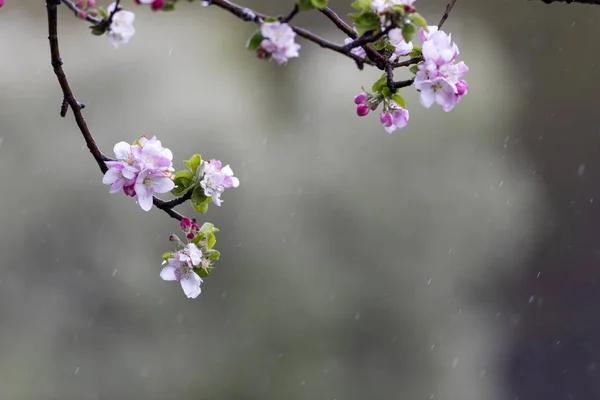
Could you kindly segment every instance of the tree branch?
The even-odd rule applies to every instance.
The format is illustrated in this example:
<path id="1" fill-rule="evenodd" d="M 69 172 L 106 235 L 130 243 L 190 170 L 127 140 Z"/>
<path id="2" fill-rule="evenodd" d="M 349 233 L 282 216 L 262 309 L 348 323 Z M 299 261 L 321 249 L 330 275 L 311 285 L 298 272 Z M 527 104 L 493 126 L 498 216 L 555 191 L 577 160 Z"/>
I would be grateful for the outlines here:
<path id="1" fill-rule="evenodd" d="M 63 64 L 60 54 L 58 35 L 58 14 L 57 9 L 60 4 L 69 0 L 47 0 L 46 4 L 48 20 L 48 36 L 50 48 L 51 63 L 63 93 L 63 101 L 61 107 L 61 116 L 65 117 L 68 106 L 72 111 L 77 125 L 85 141 L 87 146 L 103 174 L 108 170 L 105 162 L 111 160 L 102 153 L 98 147 L 89 129 L 81 111 L 85 106 L 77 101 L 71 89 L 67 78 L 62 66 Z M 183 203 L 191 198 L 191 190 L 185 195 L 170 201 L 165 201 L 155 197 L 153 199 L 153 204 L 158 208 L 162 210 L 175 219 L 180 220 L 185 217 L 172 208 Z"/>

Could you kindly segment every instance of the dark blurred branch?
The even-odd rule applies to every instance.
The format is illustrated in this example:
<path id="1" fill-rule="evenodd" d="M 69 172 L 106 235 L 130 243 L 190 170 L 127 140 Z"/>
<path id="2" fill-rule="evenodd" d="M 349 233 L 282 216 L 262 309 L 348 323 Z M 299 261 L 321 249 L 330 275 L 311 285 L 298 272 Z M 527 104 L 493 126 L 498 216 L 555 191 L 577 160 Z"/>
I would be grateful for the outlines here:
<path id="1" fill-rule="evenodd" d="M 446 7 L 445 11 L 440 20 L 438 24 L 438 29 L 442 29 L 441 28 L 443 24 L 447 19 L 448 18 L 451 11 L 457 1 L 458 0 L 451 0 L 449 4 Z"/>
<path id="2" fill-rule="evenodd" d="M 111 160 L 102 153 L 98 147 L 92 135 L 81 111 L 85 106 L 77 101 L 71 89 L 62 66 L 63 64 L 60 54 L 58 36 L 58 16 L 57 7 L 66 0 L 47 0 L 46 4 L 48 20 L 48 35 L 52 65 L 63 93 L 63 101 L 61 107 L 61 116 L 65 117 L 68 107 L 72 110 L 77 125 L 85 141 L 87 146 L 103 174 L 108 170 L 105 161 Z M 170 201 L 164 201 L 156 197 L 153 198 L 153 204 L 158 208 L 164 211 L 173 218 L 180 220 L 185 217 L 172 208 L 183 203 L 191 198 L 191 191 L 185 195 Z"/>

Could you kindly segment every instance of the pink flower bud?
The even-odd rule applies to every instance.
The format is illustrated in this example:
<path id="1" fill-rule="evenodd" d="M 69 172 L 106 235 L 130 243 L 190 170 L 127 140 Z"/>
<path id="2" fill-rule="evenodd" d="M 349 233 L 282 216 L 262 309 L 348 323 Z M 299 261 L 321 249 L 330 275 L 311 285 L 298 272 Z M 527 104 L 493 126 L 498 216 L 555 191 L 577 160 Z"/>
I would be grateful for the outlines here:
<path id="1" fill-rule="evenodd" d="M 87 12 L 83 10 L 80 10 L 78 14 L 79 18 L 84 19 L 88 18 L 87 17 Z"/>
<path id="2" fill-rule="evenodd" d="M 87 0 L 87 3 L 88 7 L 94 7 L 95 5 L 95 0 Z"/>
<path id="3" fill-rule="evenodd" d="M 408 13 L 412 13 L 416 12 L 416 10 L 413 6 L 409 5 L 405 5 L 405 11 Z"/>
<path id="4" fill-rule="evenodd" d="M 4 0 L 0 0 L 0 7 L 4 6 Z"/>
<path id="5" fill-rule="evenodd" d="M 82 8 L 83 6 L 83 0 L 78 0 L 76 4 L 76 5 L 78 8 Z"/>
<path id="6" fill-rule="evenodd" d="M 198 230 L 199 232 L 199 226 L 195 223 L 194 222 L 191 226 L 191 228 L 192 230 L 197 232 Z"/>
<path id="7" fill-rule="evenodd" d="M 369 106 L 368 106 L 365 104 L 359 104 L 356 111 L 358 116 L 363 117 L 361 116 L 366 116 L 369 112 Z"/>
<path id="8" fill-rule="evenodd" d="M 456 82 L 457 94 L 460 96 L 464 95 L 468 90 L 468 85 L 466 81 L 461 79 Z"/>
<path id="9" fill-rule="evenodd" d="M 162 9 L 164 5 L 164 0 L 154 0 L 151 5 L 152 10 L 156 11 Z"/>
<path id="10" fill-rule="evenodd" d="M 368 97 L 367 93 L 363 92 L 355 96 L 354 101 L 355 104 L 364 104 L 366 101 Z"/>
<path id="11" fill-rule="evenodd" d="M 268 58 L 269 54 L 269 53 L 262 49 L 258 49 L 256 54 L 258 59 L 264 59 Z"/>
<path id="12" fill-rule="evenodd" d="M 184 217 L 180 222 L 180 226 L 182 230 L 189 230 L 189 229 L 192 225 L 192 221 L 190 218 Z"/>
<path id="13" fill-rule="evenodd" d="M 136 196 L 136 192 L 133 184 L 129 186 L 124 186 L 123 188 L 123 192 L 128 196 L 132 197 Z"/>
<path id="14" fill-rule="evenodd" d="M 392 115 L 388 112 L 382 112 L 379 117 L 380 117 L 380 121 L 383 126 L 385 127 L 389 127 L 393 125 L 393 119 Z"/>
<path id="15" fill-rule="evenodd" d="M 193 239 L 195 236 L 195 234 L 191 232 L 189 232 L 189 234 L 188 232 L 186 236 L 187 238 L 188 239 Z"/>
<path id="16" fill-rule="evenodd" d="M 174 241 L 175 237 L 174 234 L 170 234 L 169 237 L 169 241 Z"/>

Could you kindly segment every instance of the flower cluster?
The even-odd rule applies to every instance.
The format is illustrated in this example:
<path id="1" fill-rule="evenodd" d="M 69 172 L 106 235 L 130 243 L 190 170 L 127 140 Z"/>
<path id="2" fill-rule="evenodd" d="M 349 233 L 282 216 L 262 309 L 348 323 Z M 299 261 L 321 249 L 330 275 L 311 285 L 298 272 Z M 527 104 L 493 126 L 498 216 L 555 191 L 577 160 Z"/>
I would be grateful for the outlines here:
<path id="1" fill-rule="evenodd" d="M 354 101 L 357 106 L 357 115 L 362 117 L 367 115 L 370 110 L 376 110 L 380 103 L 384 102 L 383 109 L 379 116 L 380 121 L 387 133 L 391 133 L 398 129 L 402 129 L 408 124 L 409 116 L 409 111 L 396 103 L 401 101 L 399 100 L 387 100 L 382 96 L 365 92 L 362 92 L 355 96 Z"/>
<path id="2" fill-rule="evenodd" d="M 143 136 L 132 145 L 125 142 L 119 142 L 114 147 L 116 160 L 105 162 L 109 169 L 103 177 L 103 184 L 111 185 L 110 193 L 115 193 L 122 190 L 128 196 L 135 197 L 142 210 L 149 211 L 153 205 L 153 193 L 165 193 L 174 189 L 172 160 L 173 156 L 170 150 L 163 147 L 161 143 L 155 136 L 150 139 Z"/>
<path id="3" fill-rule="evenodd" d="M 239 187 L 239 179 L 233 176 L 233 172 L 229 165 L 222 167 L 221 161 L 214 159 L 207 161 L 203 161 L 200 168 L 200 174 L 202 177 L 200 184 L 204 191 L 205 196 L 210 197 L 215 205 L 220 206 L 223 201 L 219 198 L 225 189 Z"/>
<path id="4" fill-rule="evenodd" d="M 135 14 L 132 12 L 120 9 L 114 12 L 117 6 L 116 1 L 107 7 L 107 12 L 110 14 L 114 13 L 108 32 L 108 37 L 113 47 L 117 48 L 121 45 L 128 43 L 135 33 L 135 29 L 133 25 L 135 18 Z"/>
<path id="5" fill-rule="evenodd" d="M 260 34 L 262 37 L 257 53 L 260 58 L 266 58 L 271 57 L 280 65 L 286 62 L 291 58 L 299 56 L 300 45 L 295 42 L 296 33 L 293 30 L 290 25 L 276 21 L 277 22 L 266 22 L 261 25 Z"/>
<path id="6" fill-rule="evenodd" d="M 422 54 L 424 62 L 419 65 L 415 78 L 415 88 L 420 91 L 420 101 L 423 106 L 429 109 L 434 102 L 440 105 L 443 110 L 447 112 L 451 110 L 468 90 L 468 83 L 462 79 L 468 71 L 468 67 L 463 62 L 455 63 L 456 57 L 459 53 L 458 47 L 451 41 L 451 36 L 431 25 L 427 32 L 421 29 L 420 34 L 423 41 Z"/>
<path id="7" fill-rule="evenodd" d="M 206 223 L 200 228 L 195 222 L 188 218 L 183 218 L 180 222 L 180 226 L 186 235 L 186 243 L 173 234 L 168 238 L 179 245 L 176 251 L 165 253 L 163 256 L 163 267 L 160 273 L 160 277 L 166 281 L 178 281 L 180 284 L 185 294 L 189 298 L 196 298 L 201 292 L 202 277 L 208 276 L 213 268 L 212 265 L 219 257 L 220 253 L 216 250 L 212 248 L 216 241 L 214 233 L 219 231 L 212 224 Z"/>

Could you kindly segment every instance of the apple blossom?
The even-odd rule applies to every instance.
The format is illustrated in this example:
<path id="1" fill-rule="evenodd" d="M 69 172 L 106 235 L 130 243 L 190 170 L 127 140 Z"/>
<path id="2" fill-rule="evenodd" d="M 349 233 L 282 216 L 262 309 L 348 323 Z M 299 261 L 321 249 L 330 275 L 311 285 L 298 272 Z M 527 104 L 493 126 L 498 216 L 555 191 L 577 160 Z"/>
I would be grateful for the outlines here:
<path id="1" fill-rule="evenodd" d="M 433 60 L 438 65 L 442 65 L 453 61 L 459 53 L 458 49 L 455 43 L 452 43 L 451 36 L 442 31 L 438 31 L 430 35 L 429 39 L 423 43 L 422 54 L 423 58 L 427 60 Z"/>
<path id="2" fill-rule="evenodd" d="M 398 57 L 407 55 L 412 52 L 414 47 L 412 42 L 406 42 L 403 38 L 401 29 L 397 28 L 391 30 L 388 34 L 388 40 L 395 48 L 394 52 L 390 58 L 391 61 L 395 61 Z"/>
<path id="3" fill-rule="evenodd" d="M 153 205 L 153 193 L 165 193 L 173 189 L 174 185 L 172 178 L 172 154 L 170 150 L 163 147 L 161 143 L 155 136 L 149 139 L 143 135 L 134 146 L 122 141 L 113 146 L 116 160 L 106 162 L 108 169 L 103 179 L 103 183 L 111 185 L 110 194 L 122 190 L 128 196 L 135 197 L 142 210 L 149 211 Z"/>
<path id="4" fill-rule="evenodd" d="M 200 287 L 203 281 L 188 263 L 176 258 L 169 258 L 166 262 L 167 264 L 160 273 L 161 278 L 166 281 L 179 281 L 184 292 L 188 298 L 196 298 L 202 292 Z M 180 252 L 175 254 L 181 254 Z"/>
<path id="5" fill-rule="evenodd" d="M 293 30 L 288 24 L 279 22 L 267 22 L 262 24 L 260 29 L 263 39 L 260 45 L 261 49 L 265 51 L 272 56 L 278 64 L 282 64 L 288 61 L 289 58 L 298 57 L 299 53 L 300 45 L 295 42 L 296 33 Z"/>
<path id="6" fill-rule="evenodd" d="M 380 114 L 380 121 L 384 127 L 387 133 L 392 133 L 397 129 L 401 129 L 407 126 L 409 118 L 409 111 L 399 106 L 393 102 L 390 102 L 389 107 L 389 111 L 385 111 Z"/>
<path id="7" fill-rule="evenodd" d="M 200 183 L 201 186 L 204 190 L 204 194 L 208 197 L 210 197 L 215 205 L 220 206 L 222 202 L 220 196 L 224 191 L 225 189 L 239 186 L 239 179 L 233 176 L 233 171 L 228 164 L 224 168 L 219 160 L 212 159 L 208 161 L 203 161 L 200 172 L 204 175 Z"/>
<path id="8" fill-rule="evenodd" d="M 118 48 L 120 45 L 128 43 L 135 33 L 135 29 L 133 23 L 136 15 L 132 12 L 124 10 L 118 10 L 113 15 L 111 24 L 108 31 L 108 37 L 113 47 Z M 107 10 L 109 14 L 113 13 L 117 5 L 116 1 L 108 6 Z"/>

